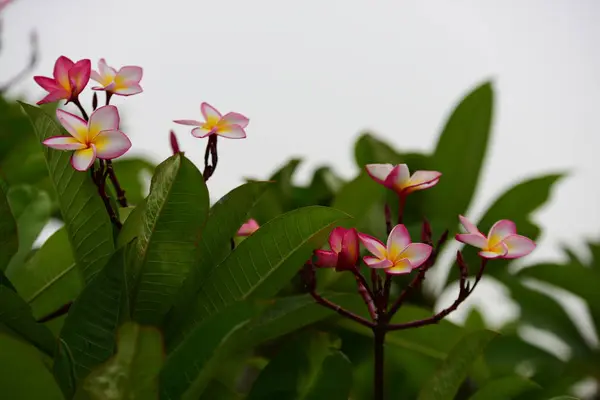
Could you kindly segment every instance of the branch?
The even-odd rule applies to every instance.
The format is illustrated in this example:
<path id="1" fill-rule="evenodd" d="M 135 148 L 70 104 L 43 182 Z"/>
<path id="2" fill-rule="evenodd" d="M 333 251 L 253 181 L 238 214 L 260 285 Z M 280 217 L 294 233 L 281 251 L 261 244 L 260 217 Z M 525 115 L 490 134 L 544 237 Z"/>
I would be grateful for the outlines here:
<path id="1" fill-rule="evenodd" d="M 311 290 L 310 293 L 317 303 L 336 312 L 341 315 L 354 321 L 364 326 L 371 328 L 375 327 L 374 323 L 363 318 L 357 315 L 326 299 L 320 296 L 315 290 Z"/>

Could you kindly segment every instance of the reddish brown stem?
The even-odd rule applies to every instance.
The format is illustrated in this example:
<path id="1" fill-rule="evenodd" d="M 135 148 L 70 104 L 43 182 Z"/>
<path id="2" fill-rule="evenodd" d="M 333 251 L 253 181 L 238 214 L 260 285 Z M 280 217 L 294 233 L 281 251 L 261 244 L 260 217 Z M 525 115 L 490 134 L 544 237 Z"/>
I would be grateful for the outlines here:
<path id="1" fill-rule="evenodd" d="M 112 160 L 106 160 L 106 166 L 109 178 L 116 192 L 118 202 L 121 207 L 127 207 L 128 203 L 125 196 L 125 192 L 122 188 L 119 183 L 115 172 L 113 168 Z"/>
<path id="2" fill-rule="evenodd" d="M 203 175 L 205 182 L 212 176 L 216 168 L 218 162 L 217 143 L 217 135 L 213 134 L 209 136 L 207 146 L 205 152 L 204 163 L 205 165 Z M 209 156 L 211 161 L 209 164 Z"/>
<path id="3" fill-rule="evenodd" d="M 406 200 L 406 195 L 400 194 L 402 195 L 399 195 L 398 216 L 397 224 L 402 224 L 403 220 L 403 216 Z"/>
<path id="4" fill-rule="evenodd" d="M 320 296 L 315 290 L 311 290 L 310 293 L 317 303 L 336 312 L 341 315 L 354 321 L 366 327 L 372 328 L 376 325 L 374 323 L 363 318 L 359 316 L 328 300 Z"/>
<path id="5" fill-rule="evenodd" d="M 38 323 L 44 323 L 50 321 L 66 314 L 67 314 L 72 304 L 72 302 L 68 302 L 59 308 L 59 309 L 52 312 L 42 317 L 37 320 Z"/>

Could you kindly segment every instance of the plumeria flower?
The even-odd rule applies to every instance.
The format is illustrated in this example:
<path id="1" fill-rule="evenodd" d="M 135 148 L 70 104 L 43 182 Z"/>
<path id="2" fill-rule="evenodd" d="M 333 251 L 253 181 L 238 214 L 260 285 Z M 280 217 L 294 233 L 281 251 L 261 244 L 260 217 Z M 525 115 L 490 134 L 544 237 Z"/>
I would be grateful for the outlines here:
<path id="1" fill-rule="evenodd" d="M 54 67 L 53 78 L 38 76 L 33 77 L 35 81 L 44 89 L 50 93 L 41 100 L 37 102 L 38 105 L 57 101 L 65 98 L 68 102 L 77 100 L 78 96 L 88 84 L 90 78 L 91 64 L 90 59 L 84 59 L 75 63 L 65 56 L 61 56 L 57 60 Z"/>
<path id="2" fill-rule="evenodd" d="M 120 118 L 116 107 L 110 105 L 101 107 L 94 111 L 87 122 L 77 116 L 60 109 L 56 111 L 58 120 L 71 136 L 57 136 L 46 139 L 43 144 L 54 149 L 63 150 L 75 150 L 71 159 L 71 164 L 77 171 L 85 171 L 93 164 L 96 158 L 109 160 L 119 157 L 128 151 L 131 146 L 129 138 L 119 130 Z"/>
<path id="3" fill-rule="evenodd" d="M 213 107 L 204 101 L 200 107 L 205 122 L 194 120 L 174 120 L 175 123 L 183 125 L 196 126 L 191 132 L 194 137 L 203 138 L 212 135 L 217 135 L 228 138 L 235 139 L 241 139 L 246 137 L 245 129 L 249 122 L 248 118 L 238 113 L 230 112 L 223 116 Z"/>
<path id="4" fill-rule="evenodd" d="M 249 236 L 259 229 L 259 225 L 257 221 L 253 219 L 249 219 L 248 221 L 241 226 L 237 233 L 237 236 L 243 236 L 241 237 Z"/>
<path id="5" fill-rule="evenodd" d="M 140 81 L 143 75 L 143 68 L 136 66 L 124 66 L 118 71 L 107 65 L 105 59 L 101 58 L 98 63 L 98 71 L 91 71 L 91 79 L 101 84 L 102 86 L 91 87 L 94 90 L 103 90 L 116 95 L 127 96 L 141 93 L 143 91 L 140 85 Z"/>
<path id="6" fill-rule="evenodd" d="M 478 253 L 482 257 L 488 259 L 498 258 L 511 259 L 522 257 L 528 255 L 535 249 L 536 245 L 531 239 L 517 234 L 515 223 L 509 220 L 501 220 L 495 223 L 490 230 L 487 237 L 480 232 L 475 225 L 470 222 L 466 217 L 459 216 L 460 222 L 466 232 L 455 236 L 457 241 L 483 249 Z"/>
<path id="7" fill-rule="evenodd" d="M 373 256 L 366 256 L 362 259 L 370 268 L 382 268 L 389 274 L 406 274 L 419 267 L 426 262 L 432 251 L 432 247 L 426 244 L 420 243 L 412 243 L 408 231 L 404 225 L 398 224 L 392 230 L 389 235 L 387 242 L 387 246 L 377 239 L 369 235 L 359 233 L 358 235 L 362 243 Z"/>
<path id="8" fill-rule="evenodd" d="M 412 192 L 429 188 L 437 184 L 442 174 L 436 171 L 415 171 L 411 177 L 407 164 L 391 165 L 393 164 L 369 164 L 365 166 L 367 172 L 373 180 L 398 193 L 398 195 L 407 195 Z"/>
<path id="9" fill-rule="evenodd" d="M 331 233 L 329 237 L 329 245 L 331 250 L 316 250 L 315 255 L 317 256 L 316 267 L 334 267 L 339 271 L 350 269 L 354 268 L 358 260 L 359 254 L 359 243 L 357 229 L 346 229 L 342 227 L 336 227 Z"/>

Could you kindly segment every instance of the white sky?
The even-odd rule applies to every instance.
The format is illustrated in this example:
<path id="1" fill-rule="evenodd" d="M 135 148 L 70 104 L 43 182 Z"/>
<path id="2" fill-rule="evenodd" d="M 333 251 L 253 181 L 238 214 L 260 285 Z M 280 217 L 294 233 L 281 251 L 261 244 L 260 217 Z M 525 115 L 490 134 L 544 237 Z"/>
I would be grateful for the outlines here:
<path id="1" fill-rule="evenodd" d="M 206 141 L 192 138 L 187 128 L 173 124 L 172 119 L 199 119 L 199 104 L 206 100 L 222 111 L 236 110 L 251 118 L 246 141 L 220 141 L 218 170 L 209 185 L 215 199 L 240 183 L 244 176 L 265 178 L 281 163 L 294 155 L 306 158 L 299 181 L 303 182 L 317 165 L 327 163 L 348 179 L 356 174 L 351 147 L 359 132 L 368 128 L 403 150 L 431 150 L 446 117 L 454 105 L 472 86 L 493 77 L 498 96 L 493 140 L 478 197 L 470 215 L 476 218 L 494 197 L 522 178 L 567 169 L 571 175 L 558 186 L 551 205 L 535 216 L 546 229 L 539 248 L 530 260 L 557 257 L 559 244 L 577 244 L 585 237 L 597 237 L 600 232 L 599 195 L 600 171 L 595 167 L 599 144 L 600 58 L 597 45 L 600 34 L 600 3 L 592 0 L 434 1 L 233 0 L 152 2 L 139 0 L 19 0 L 4 11 L 4 47 L 0 59 L 1 77 L 12 76 L 28 58 L 27 33 L 34 27 L 40 34 L 42 58 L 35 74 L 50 75 L 55 60 L 60 54 L 75 59 L 105 57 L 110 65 L 138 64 L 144 68 L 143 94 L 114 101 L 123 111 L 126 127 L 134 145 L 132 153 L 146 154 L 159 161 L 169 156 L 168 130 L 174 128 L 187 155 L 200 166 Z M 44 94 L 30 79 L 15 89 L 34 102 Z"/>

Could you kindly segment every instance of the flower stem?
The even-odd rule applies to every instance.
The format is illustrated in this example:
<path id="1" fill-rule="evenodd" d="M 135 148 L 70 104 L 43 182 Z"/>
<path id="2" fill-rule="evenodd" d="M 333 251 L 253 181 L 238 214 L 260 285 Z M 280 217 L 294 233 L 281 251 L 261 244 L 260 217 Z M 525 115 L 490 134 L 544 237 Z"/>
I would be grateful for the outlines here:
<path id="1" fill-rule="evenodd" d="M 89 119 L 88 115 L 85 110 L 81 104 L 79 100 L 79 98 L 76 98 L 72 100 L 72 103 L 76 105 L 80 111 L 84 120 L 87 121 L 89 121 Z"/>
<path id="2" fill-rule="evenodd" d="M 400 194 L 402 195 L 399 195 L 398 216 L 397 224 L 402 224 L 403 219 L 403 215 L 406 201 L 406 195 Z"/>
<path id="3" fill-rule="evenodd" d="M 117 195 L 117 199 L 121 207 L 127 207 L 128 203 L 125 196 L 125 192 L 122 188 L 119 183 L 115 172 L 113 168 L 112 160 L 106 160 L 106 166 L 108 174 L 109 179 L 111 180 L 112 184 L 115 189 Z"/>
<path id="4" fill-rule="evenodd" d="M 109 105 L 110 104 L 111 96 L 112 98 L 112 93 L 108 91 L 106 91 L 106 100 L 105 105 Z"/>
<path id="5" fill-rule="evenodd" d="M 204 169 L 203 176 L 205 183 L 211 177 L 216 169 L 217 164 L 218 160 L 217 149 L 217 135 L 213 134 L 209 136 L 207 146 L 205 151 L 204 164 L 205 164 Z M 209 164 L 209 155 L 211 162 Z"/>

